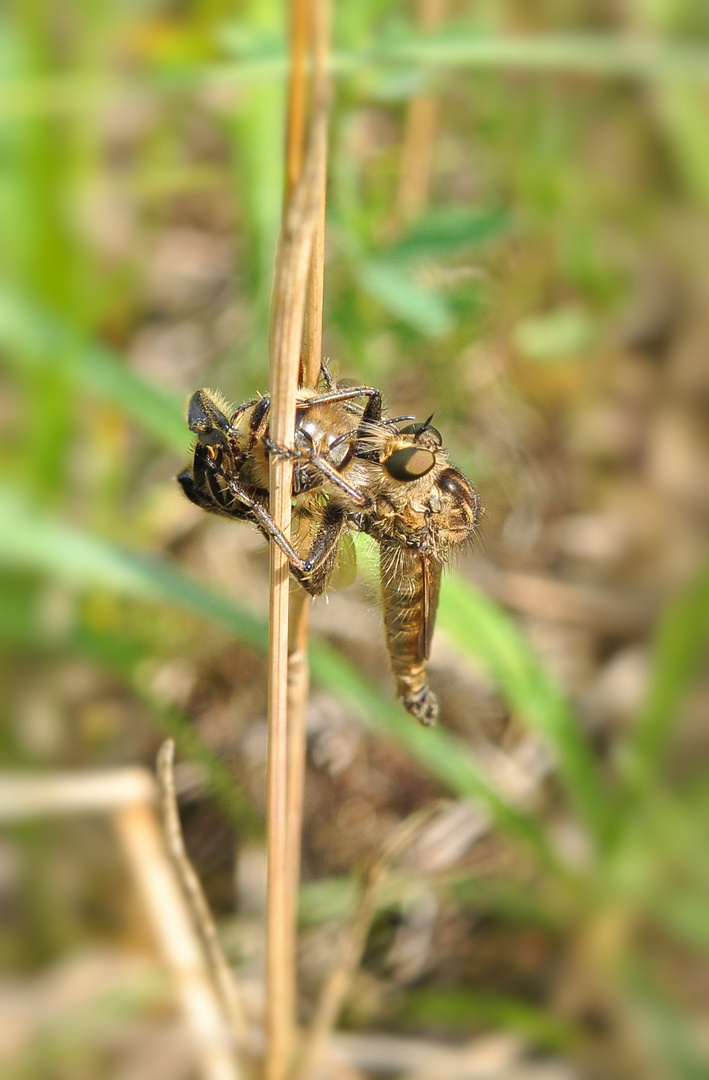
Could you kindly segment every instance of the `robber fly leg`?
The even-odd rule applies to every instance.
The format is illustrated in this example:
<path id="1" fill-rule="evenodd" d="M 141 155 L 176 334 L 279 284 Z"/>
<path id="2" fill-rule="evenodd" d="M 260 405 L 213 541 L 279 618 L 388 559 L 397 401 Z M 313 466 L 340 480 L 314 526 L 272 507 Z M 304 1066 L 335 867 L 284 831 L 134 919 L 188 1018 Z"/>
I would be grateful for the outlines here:
<path id="1" fill-rule="evenodd" d="M 257 502 L 252 508 L 254 518 L 264 534 L 279 546 L 288 559 L 291 571 L 296 580 L 313 596 L 318 596 L 324 591 L 332 573 L 337 551 L 337 545 L 345 524 L 345 512 L 331 503 L 324 508 L 322 523 L 308 557 L 302 559 L 282 530 L 277 526 L 270 513 Z"/>
<path id="2" fill-rule="evenodd" d="M 340 389 L 329 390 L 325 393 L 303 403 L 306 408 L 310 403 L 319 405 L 344 402 L 363 397 L 368 399 L 364 412 L 364 419 L 375 422 L 381 418 L 382 408 L 382 399 L 381 392 L 374 388 L 366 386 L 347 386 Z"/>
<path id="3" fill-rule="evenodd" d="M 320 366 L 320 374 L 328 389 L 330 391 L 334 390 L 335 386 L 335 382 L 325 360 L 322 360 Z"/>
<path id="4" fill-rule="evenodd" d="M 367 509 L 372 505 L 372 501 L 370 497 L 364 495 L 344 480 L 338 470 L 322 457 L 313 455 L 308 458 L 309 463 L 343 492 L 359 507 L 363 509 Z"/>
<path id="5" fill-rule="evenodd" d="M 296 460 L 303 457 L 303 451 L 294 447 L 288 447 L 277 444 L 267 435 L 262 435 L 261 440 L 268 453 L 289 460 Z"/>
<path id="6" fill-rule="evenodd" d="M 371 504 L 371 499 L 358 491 L 344 480 L 339 471 L 325 459 L 317 455 L 309 449 L 289 448 L 277 445 L 268 436 L 264 436 L 262 441 L 269 453 L 307 463 L 315 468 L 343 492 L 358 506 L 362 508 L 368 508 Z"/>
<path id="7" fill-rule="evenodd" d="M 213 462 L 209 461 L 208 466 L 243 508 L 239 514 L 232 508 L 230 516 L 242 516 L 255 523 L 265 536 L 275 542 L 287 557 L 292 573 L 303 587 L 314 596 L 320 595 L 324 590 L 331 574 L 335 559 L 337 544 L 345 523 L 345 512 L 336 506 L 326 506 L 323 513 L 322 522 L 309 556 L 305 560 L 301 557 L 283 531 L 276 523 L 268 510 L 249 488 L 221 472 Z M 194 486 L 180 478 L 186 496 L 208 510 L 212 507 L 194 498 Z"/>

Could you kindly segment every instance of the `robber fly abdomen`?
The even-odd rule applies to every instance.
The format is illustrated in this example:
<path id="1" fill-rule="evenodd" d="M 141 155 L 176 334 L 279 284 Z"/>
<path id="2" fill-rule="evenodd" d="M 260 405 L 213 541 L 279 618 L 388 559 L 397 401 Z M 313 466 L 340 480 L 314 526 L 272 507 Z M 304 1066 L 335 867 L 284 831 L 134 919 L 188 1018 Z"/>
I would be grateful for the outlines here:
<path id="1" fill-rule="evenodd" d="M 382 543 L 380 547 L 380 570 L 382 605 L 387 646 L 399 697 L 406 709 L 422 723 L 428 725 L 435 723 L 438 716 L 438 702 L 428 683 L 427 667 L 441 576 L 442 564 L 436 560 L 428 559 L 414 548 L 403 548 L 396 544 Z"/>
<path id="2" fill-rule="evenodd" d="M 335 385 L 324 366 L 322 391 L 301 390 L 298 395 L 294 449 L 274 446 L 268 432 L 270 404 L 268 397 L 245 403 L 229 416 L 224 402 L 207 391 L 198 389 L 190 401 L 188 422 L 196 438 L 192 463 L 178 478 L 188 498 L 210 512 L 251 521 L 286 553 L 293 575 L 314 597 L 326 590 L 335 566 L 338 546 L 346 529 L 368 532 L 380 545 L 382 601 L 387 644 L 401 702 L 423 724 L 435 723 L 439 705 L 428 684 L 426 668 L 436 614 L 442 570 L 455 547 L 470 539 L 477 524 L 478 498 L 470 482 L 448 462 L 439 433 L 428 423 L 397 426 L 412 417 L 383 418 L 380 391 L 364 386 Z M 293 457 L 294 529 L 306 542 L 304 554 L 278 527 L 268 512 L 268 457 L 275 452 Z"/>

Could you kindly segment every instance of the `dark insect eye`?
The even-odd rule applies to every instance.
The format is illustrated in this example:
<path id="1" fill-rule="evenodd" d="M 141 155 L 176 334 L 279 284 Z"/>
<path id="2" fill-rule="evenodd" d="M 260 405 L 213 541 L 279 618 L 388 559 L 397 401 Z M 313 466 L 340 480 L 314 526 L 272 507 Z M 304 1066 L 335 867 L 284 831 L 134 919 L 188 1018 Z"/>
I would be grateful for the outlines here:
<path id="1" fill-rule="evenodd" d="M 412 434 L 419 437 L 424 432 L 432 438 L 436 445 L 441 446 L 443 441 L 440 432 L 434 427 L 427 423 L 418 422 L 407 425 L 401 429 L 401 434 Z"/>
<path id="2" fill-rule="evenodd" d="M 402 482 L 412 481 L 425 475 L 433 468 L 436 459 L 433 452 L 422 447 L 410 446 L 394 451 L 384 462 L 384 466 L 391 477 Z"/>

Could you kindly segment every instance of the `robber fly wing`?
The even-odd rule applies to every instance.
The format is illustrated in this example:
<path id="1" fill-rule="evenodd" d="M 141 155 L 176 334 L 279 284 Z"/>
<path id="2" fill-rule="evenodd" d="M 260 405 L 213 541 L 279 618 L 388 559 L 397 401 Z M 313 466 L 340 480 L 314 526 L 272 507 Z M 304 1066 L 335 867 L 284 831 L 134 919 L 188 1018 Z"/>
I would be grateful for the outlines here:
<path id="1" fill-rule="evenodd" d="M 331 584 L 334 589 L 344 588 L 352 584 L 355 580 L 357 571 L 356 552 L 352 534 L 348 532 L 344 532 L 340 540 L 333 572 L 331 580 Z"/>
<path id="2" fill-rule="evenodd" d="M 439 561 L 431 559 L 420 553 L 422 587 L 421 598 L 422 609 L 421 613 L 417 660 L 422 661 L 429 659 L 437 611 L 440 589 L 442 567 Z"/>

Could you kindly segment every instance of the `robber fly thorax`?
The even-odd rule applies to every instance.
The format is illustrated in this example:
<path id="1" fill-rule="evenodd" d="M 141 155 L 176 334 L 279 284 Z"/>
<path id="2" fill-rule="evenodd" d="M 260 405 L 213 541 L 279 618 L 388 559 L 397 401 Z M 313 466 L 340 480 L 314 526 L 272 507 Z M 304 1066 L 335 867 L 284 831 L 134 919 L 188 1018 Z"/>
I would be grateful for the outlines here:
<path id="1" fill-rule="evenodd" d="M 232 410 L 214 393 L 198 389 L 190 401 L 188 420 L 196 439 L 191 466 L 179 478 L 186 496 L 209 512 L 251 521 L 287 553 L 293 575 L 313 596 L 323 593 L 331 579 L 340 542 L 348 529 L 367 533 L 377 542 L 380 552 L 381 593 L 387 644 L 400 699 L 409 712 L 426 725 L 436 722 L 439 704 L 428 683 L 426 667 L 435 620 L 442 570 L 455 548 L 472 538 L 480 509 L 476 491 L 464 475 L 450 464 L 438 431 L 428 422 L 400 425 L 413 417 L 384 418 L 380 393 L 373 388 L 334 381 L 323 366 L 323 388 L 316 390 L 301 389 L 298 395 L 293 449 L 274 446 L 268 430 L 270 398 L 257 398 Z M 293 457 L 294 532 L 300 538 L 294 542 L 281 531 L 268 513 L 269 456 L 275 453 Z M 305 536 L 306 552 L 299 550 Z"/>

